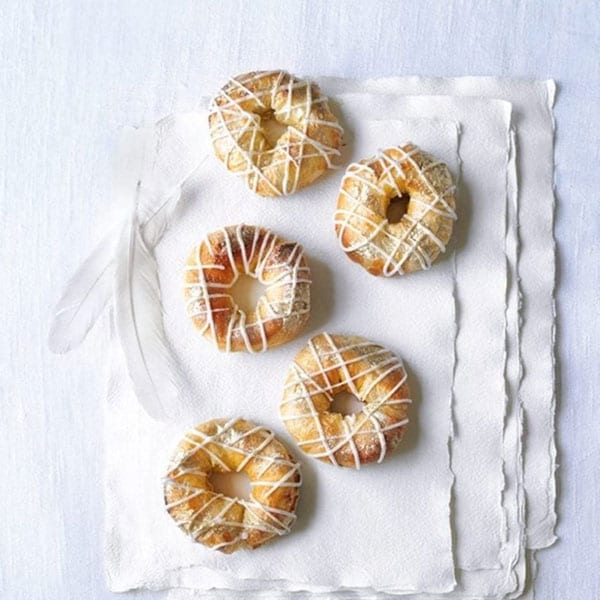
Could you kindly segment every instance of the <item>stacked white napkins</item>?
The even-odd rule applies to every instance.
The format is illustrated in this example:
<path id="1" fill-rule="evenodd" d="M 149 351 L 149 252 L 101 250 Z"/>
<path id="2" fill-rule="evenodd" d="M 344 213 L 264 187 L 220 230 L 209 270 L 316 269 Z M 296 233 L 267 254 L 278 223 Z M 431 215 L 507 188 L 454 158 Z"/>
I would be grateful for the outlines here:
<path id="1" fill-rule="evenodd" d="M 552 233 L 553 197 L 553 84 L 545 82 L 505 81 L 489 78 L 439 79 L 405 78 L 363 82 L 323 79 L 320 86 L 331 99 L 346 130 L 342 165 L 370 156 L 385 146 L 411 141 L 445 161 L 458 179 L 458 218 L 452 246 L 430 271 L 392 279 L 374 278 L 344 256 L 333 233 L 333 214 L 342 171 L 331 172 L 313 185 L 288 198 L 273 200 L 255 196 L 211 155 L 204 110 L 171 116 L 150 128 L 126 132 L 120 154 L 116 192 L 133 210 L 117 245 L 111 373 L 106 423 L 106 490 L 107 568 L 111 590 L 122 591 L 138 588 L 171 589 L 172 598 L 217 597 L 303 597 L 309 592 L 327 597 L 378 597 L 388 594 L 430 597 L 509 598 L 523 594 L 528 570 L 528 550 L 544 547 L 554 541 L 553 340 L 554 243 Z M 185 429 L 210 418 L 240 416 L 262 423 L 278 434 L 302 461 L 304 481 L 296 526 L 290 535 L 254 551 L 226 556 L 191 542 L 173 524 L 164 509 L 161 480 L 169 454 Z M 309 336 L 321 331 L 362 335 L 385 345 L 405 359 L 414 396 L 409 434 L 401 447 L 380 465 L 368 465 L 359 472 L 336 468 L 303 456 L 279 420 L 277 409 L 288 364 Z M 181 292 L 183 263 L 191 247 L 211 230 L 240 223 L 263 225 L 304 246 L 312 271 L 313 312 L 305 333 L 294 341 L 260 355 L 222 354 L 194 333 L 186 317 Z"/>

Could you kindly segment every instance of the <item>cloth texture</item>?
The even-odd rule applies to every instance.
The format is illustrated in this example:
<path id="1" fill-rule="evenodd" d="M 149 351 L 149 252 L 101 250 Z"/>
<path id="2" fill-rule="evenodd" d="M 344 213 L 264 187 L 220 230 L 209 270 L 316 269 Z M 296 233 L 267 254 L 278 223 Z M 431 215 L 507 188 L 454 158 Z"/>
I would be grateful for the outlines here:
<path id="1" fill-rule="evenodd" d="M 445 160 L 459 181 L 459 217 L 453 246 L 431 271 L 392 280 L 375 279 L 346 259 L 336 244 L 331 221 L 341 173 L 332 173 L 292 198 L 275 201 L 255 197 L 198 143 L 186 146 L 209 157 L 182 186 L 180 201 L 155 251 L 166 335 L 193 393 L 183 395 L 168 424 L 149 419 L 137 404 L 123 368 L 121 350 L 116 348 L 107 421 L 107 564 L 112 589 L 183 587 L 208 590 L 214 587 L 281 594 L 305 589 L 330 593 L 444 593 L 464 597 L 507 597 L 523 590 L 526 566 L 525 533 L 532 548 L 552 542 L 554 518 L 554 475 L 534 478 L 528 466 L 553 472 L 553 387 L 544 368 L 552 364 L 552 284 L 547 277 L 522 282 L 528 271 L 554 255 L 550 211 L 543 205 L 544 227 L 535 228 L 531 206 L 537 193 L 552 207 L 552 84 L 487 79 L 429 80 L 410 78 L 367 82 L 321 81 L 325 93 L 332 96 L 345 128 L 347 145 L 341 164 L 370 156 L 380 148 L 410 140 Z M 302 456 L 311 515 L 301 514 L 293 534 L 249 555 L 224 558 L 183 539 L 163 512 L 159 469 L 184 427 L 213 417 L 237 414 L 264 423 L 286 439 L 275 412 L 286 367 L 306 336 L 321 330 L 365 335 L 403 355 L 418 391 L 407 448 L 379 466 L 358 472 L 337 472 Z M 181 301 L 181 269 L 188 249 L 210 230 L 243 222 L 263 225 L 305 246 L 313 272 L 313 316 L 301 338 L 262 355 L 223 355 L 191 331 Z M 366 519 L 360 536 L 354 530 L 348 539 L 325 531 L 342 516 L 364 507 L 373 496 L 380 498 L 372 519 L 393 531 L 389 537 L 374 535 L 372 523 Z M 521 300 L 531 296 L 540 308 L 529 320 L 539 322 L 538 335 L 527 337 L 517 313 Z M 523 385 L 523 367 L 543 345 L 541 365 L 526 373 L 535 380 L 536 396 Z M 173 115 L 205 135 L 205 114 Z M 373 549 L 372 562 L 348 550 L 357 538 Z M 400 501 L 383 480 L 412 481 Z M 159 160 L 143 175 L 156 183 L 167 178 Z M 535 420 L 522 449 L 523 419 Z M 304 561 L 297 560 L 297 548 L 314 547 Z M 431 496 L 425 515 L 418 512 L 426 490 Z M 399 508 L 404 518 L 395 531 L 391 525 Z M 209 408 L 212 397 L 219 401 L 220 415 Z M 347 566 L 333 571 L 325 566 L 333 562 Z M 221 377 L 232 371 L 249 377 Z M 349 480 L 358 492 L 349 497 Z M 523 177 L 531 164 L 535 175 Z M 374 310 L 364 310 L 377 297 Z M 264 551 L 264 564 L 254 557 Z M 436 294 L 422 294 L 428 285 Z M 330 543 L 317 543 L 324 534 Z M 130 456 L 125 468 L 121 456 Z"/>

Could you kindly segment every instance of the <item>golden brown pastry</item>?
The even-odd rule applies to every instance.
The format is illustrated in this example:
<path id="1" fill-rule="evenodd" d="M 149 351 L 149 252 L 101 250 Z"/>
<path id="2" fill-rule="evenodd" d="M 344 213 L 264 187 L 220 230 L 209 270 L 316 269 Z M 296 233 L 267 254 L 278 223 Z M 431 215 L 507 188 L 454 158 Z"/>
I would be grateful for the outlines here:
<path id="1" fill-rule="evenodd" d="M 229 81 L 213 100 L 210 107 L 209 122 L 211 139 L 216 156 L 233 172 L 243 176 L 251 189 L 262 196 L 277 196 L 291 194 L 310 184 L 333 165 L 333 161 L 340 153 L 343 131 L 329 108 L 327 98 L 321 95 L 317 86 L 309 81 L 298 79 L 283 71 L 259 71 L 237 76 Z M 273 147 L 267 139 L 263 120 L 271 116 L 287 128 Z"/>
<path id="2" fill-rule="evenodd" d="M 288 430 L 306 454 L 338 466 L 359 468 L 362 463 L 379 462 L 400 443 L 408 421 L 408 406 L 411 402 L 406 373 L 400 360 L 388 350 L 361 337 L 333 335 L 321 333 L 310 340 L 305 348 L 298 353 L 288 372 L 279 413 Z M 348 392 L 364 403 L 362 412 L 344 415 L 329 410 L 335 395 L 341 392 Z"/>
<path id="3" fill-rule="evenodd" d="M 351 260 L 360 264 L 373 275 L 388 277 L 429 268 L 438 256 L 445 251 L 457 216 L 455 210 L 455 186 L 450 172 L 447 166 L 411 144 L 400 147 L 393 147 L 382 151 L 376 156 L 350 165 L 347 169 L 340 188 L 335 216 L 335 228 L 341 247 Z M 391 198 L 409 195 L 407 211 L 398 223 L 389 223 L 386 214 Z"/>
<path id="4" fill-rule="evenodd" d="M 288 533 L 296 518 L 295 512 L 301 483 L 300 466 L 271 432 L 264 428 L 242 419 L 216 419 L 197 426 L 181 440 L 172 458 L 164 483 L 164 496 L 167 510 L 179 527 L 196 541 L 214 549 L 229 553 L 242 549 L 253 549 L 275 537 Z M 208 477 L 213 472 L 243 472 L 250 478 L 251 490 L 250 500 L 228 497 L 214 491 Z"/>
<path id="5" fill-rule="evenodd" d="M 185 270 L 185 284 L 184 293 L 188 315 L 197 329 L 206 337 L 212 340 L 220 350 L 258 352 L 282 344 L 295 337 L 302 329 L 309 317 L 310 305 L 310 271 L 305 259 L 302 247 L 298 243 L 285 241 L 265 228 L 245 225 L 238 225 L 224 228 L 209 234 L 190 254 Z M 267 287 L 258 301 L 255 310 L 247 315 L 237 304 L 228 291 L 242 273 L 256 279 Z"/>

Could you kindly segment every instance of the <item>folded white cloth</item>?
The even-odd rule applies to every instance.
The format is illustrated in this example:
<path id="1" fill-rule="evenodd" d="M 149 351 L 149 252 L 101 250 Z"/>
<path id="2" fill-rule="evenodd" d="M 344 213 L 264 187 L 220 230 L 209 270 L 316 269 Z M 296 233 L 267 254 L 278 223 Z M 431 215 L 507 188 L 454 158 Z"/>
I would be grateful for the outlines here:
<path id="1" fill-rule="evenodd" d="M 470 256 L 474 256 L 473 266 L 477 268 L 481 255 L 486 256 L 486 281 L 497 279 L 500 283 L 495 294 L 473 296 L 465 304 L 469 314 L 490 320 L 489 315 L 497 314 L 495 343 L 491 342 L 478 371 L 484 383 L 497 382 L 496 403 L 491 393 L 486 395 L 485 412 L 479 413 L 468 409 L 479 400 L 474 388 L 463 387 L 461 397 L 466 411 L 458 428 L 464 434 L 453 440 L 453 448 L 458 447 L 465 460 L 460 466 L 461 476 L 457 478 L 455 493 L 457 506 L 465 499 L 465 519 L 457 528 L 458 548 L 470 550 L 476 555 L 488 555 L 497 568 L 459 574 L 461 593 L 503 593 L 513 590 L 519 584 L 513 568 L 520 558 L 520 540 L 519 507 L 516 503 L 519 424 L 516 413 L 506 425 L 509 434 L 505 442 L 504 454 L 510 461 L 502 465 L 502 436 L 504 405 L 504 288 L 505 284 L 504 225 L 507 192 L 506 187 L 510 107 L 502 103 L 492 103 L 471 99 L 456 103 L 451 99 L 436 99 L 433 105 L 428 99 L 420 98 L 410 108 L 391 97 L 370 98 L 366 104 L 355 97 L 338 96 L 344 116 L 352 115 L 351 122 L 371 110 L 384 117 L 399 114 L 443 114 L 464 119 L 461 153 L 465 180 L 474 183 L 474 196 L 486 198 L 486 202 L 473 207 L 474 220 L 489 218 L 488 227 L 473 227 Z M 473 481 L 472 473 L 477 470 L 481 455 L 486 455 L 497 464 L 486 471 L 483 481 Z M 481 333 L 481 324 L 466 318 L 463 334 L 470 340 L 476 340 Z M 467 365 L 475 361 L 467 359 L 478 346 L 466 343 L 463 360 Z M 483 139 L 492 149 L 486 155 L 489 165 L 479 157 Z M 463 278 L 468 282 L 474 279 L 468 271 L 469 262 L 465 261 L 462 268 Z M 472 126 L 468 116 L 474 113 L 480 116 L 478 126 Z M 196 579 L 189 571 L 183 577 L 192 585 L 197 586 Z M 510 507 L 501 507 L 500 498 L 503 487 L 505 499 L 510 501 Z M 481 500 L 489 488 L 487 502 Z M 226 585 L 234 587 L 236 582 L 230 580 Z M 478 177 L 481 173 L 491 174 L 486 178 Z M 461 281 L 459 274 L 458 287 L 460 295 Z M 493 140 L 497 140 L 497 148 L 493 148 Z"/>
<path id="2" fill-rule="evenodd" d="M 211 157 L 184 186 L 184 205 L 171 222 L 156 250 L 166 333 L 174 355 L 194 393 L 195 403 L 172 408 L 176 419 L 162 423 L 149 418 L 140 407 L 117 362 L 107 417 L 107 561 L 112 589 L 121 590 L 139 586 L 168 587 L 177 582 L 180 569 L 198 564 L 205 570 L 242 579 L 285 580 L 332 589 L 350 587 L 439 593 L 449 591 L 455 586 L 450 523 L 450 491 L 453 480 L 448 454 L 455 341 L 454 265 L 451 255 L 427 273 L 391 280 L 375 279 L 345 257 L 333 233 L 332 218 L 341 172 L 335 172 L 291 199 L 271 200 L 256 197 Z M 295 448 L 278 418 L 277 409 L 287 366 L 308 335 L 321 330 L 366 335 L 405 357 L 415 395 L 413 426 L 402 450 L 379 465 L 356 472 L 305 459 L 299 519 L 291 535 L 255 551 L 225 556 L 187 540 L 164 512 L 160 477 L 171 448 L 186 427 L 214 417 L 239 415 L 267 425 Z M 213 229 L 242 222 L 258 223 L 304 245 L 313 273 L 313 316 L 304 337 L 261 355 L 219 354 L 211 344 L 194 333 L 185 314 L 181 293 L 182 267 L 192 245 Z M 348 147 L 346 161 L 366 157 L 382 147 L 410 139 L 449 164 L 455 175 L 459 173 L 457 125 L 453 122 L 357 120 L 353 128 L 355 142 Z M 201 131 L 207 115 L 186 115 L 187 125 Z M 202 575 L 199 586 L 213 587 L 211 581 Z"/>

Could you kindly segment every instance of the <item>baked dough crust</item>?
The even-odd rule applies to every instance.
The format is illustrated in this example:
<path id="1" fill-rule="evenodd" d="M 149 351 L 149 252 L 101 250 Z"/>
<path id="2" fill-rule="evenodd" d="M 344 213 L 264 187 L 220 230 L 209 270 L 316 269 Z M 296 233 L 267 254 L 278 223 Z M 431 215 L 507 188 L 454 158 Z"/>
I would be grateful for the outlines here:
<path id="1" fill-rule="evenodd" d="M 255 192 L 263 196 L 277 196 L 291 194 L 310 184 L 333 165 L 333 161 L 340 153 L 343 130 L 329 108 L 327 98 L 321 95 L 319 89 L 314 83 L 299 79 L 283 71 L 259 71 L 236 76 L 223 87 L 211 103 L 209 117 L 210 134 L 215 154 L 229 170 L 244 177 L 249 187 Z M 268 142 L 262 120 L 272 114 L 277 122 L 288 127 L 273 146 Z"/>
<path id="2" fill-rule="evenodd" d="M 211 233 L 194 248 L 187 261 L 184 277 L 185 281 L 184 293 L 187 313 L 196 328 L 206 337 L 214 342 L 220 350 L 258 352 L 284 343 L 295 337 L 301 331 L 309 317 L 310 307 L 310 270 L 306 262 L 302 248 L 298 243 L 286 241 L 263 227 L 239 225 L 224 228 Z M 234 299 L 228 292 L 242 273 L 255 278 L 267 288 L 258 301 L 255 310 L 248 314 L 237 305 Z"/>
<path id="3" fill-rule="evenodd" d="M 300 466 L 274 434 L 263 427 L 242 419 L 216 419 L 197 426 L 180 441 L 170 463 L 164 482 L 164 497 L 167 511 L 181 529 L 196 541 L 214 549 L 228 554 L 241 549 L 253 549 L 275 537 L 288 533 L 296 518 L 295 512 L 301 483 Z M 249 477 L 251 484 L 250 500 L 232 498 L 214 491 L 209 478 L 213 471 L 220 472 L 243 472 Z"/>
<path id="4" fill-rule="evenodd" d="M 456 219 L 455 186 L 448 167 L 414 145 L 409 144 L 382 150 L 374 157 L 349 165 L 341 184 L 335 216 L 335 229 L 341 247 L 351 260 L 360 264 L 371 274 L 386 277 L 428 269 L 440 254 L 445 252 Z M 386 214 L 391 198 L 409 195 L 407 212 L 398 223 L 389 223 Z"/>
<path id="5" fill-rule="evenodd" d="M 408 422 L 408 407 L 411 402 L 406 373 L 401 361 L 390 351 L 377 344 L 360 337 L 335 335 L 321 333 L 310 340 L 305 348 L 298 353 L 288 371 L 280 411 L 280 415 L 286 427 L 306 454 L 338 466 L 360 468 L 361 464 L 382 460 L 400 442 Z M 341 392 L 353 393 L 365 405 L 360 413 L 346 415 L 328 411 L 335 395 Z"/>

